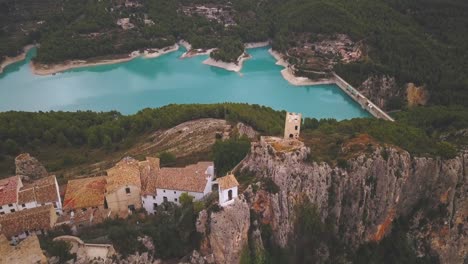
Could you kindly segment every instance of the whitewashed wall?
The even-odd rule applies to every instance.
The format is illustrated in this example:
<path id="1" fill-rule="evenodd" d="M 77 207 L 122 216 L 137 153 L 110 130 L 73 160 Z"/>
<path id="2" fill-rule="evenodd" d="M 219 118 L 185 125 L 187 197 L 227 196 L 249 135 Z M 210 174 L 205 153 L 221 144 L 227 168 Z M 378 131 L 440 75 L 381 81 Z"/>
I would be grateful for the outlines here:
<path id="1" fill-rule="evenodd" d="M 164 202 L 164 197 L 166 197 L 168 202 L 172 202 L 180 205 L 180 197 L 182 193 L 188 193 L 189 195 L 194 197 L 194 201 L 196 201 L 204 198 L 207 194 L 211 193 L 212 189 L 212 184 L 214 176 L 214 166 L 209 166 L 205 172 L 208 176 L 206 177 L 208 178 L 203 192 L 190 192 L 178 190 L 161 189 L 159 188 L 156 189 L 155 194 L 142 196 L 142 202 L 143 206 L 148 213 L 154 214 L 154 204 L 156 203 L 158 206 Z"/>
<path id="2" fill-rule="evenodd" d="M 13 203 L 12 206 L 10 206 L 7 204 L 0 207 L 0 213 L 2 213 L 6 214 L 11 213 L 12 208 L 13 209 L 16 211 L 14 212 L 19 211 L 18 205 L 15 203 Z"/>
<path id="3" fill-rule="evenodd" d="M 219 202 L 221 206 L 225 206 L 230 204 L 234 202 L 234 199 L 238 197 L 238 190 L 237 186 L 232 188 L 223 190 L 219 189 Z M 232 190 L 232 198 L 231 200 L 227 199 L 229 198 L 228 194 L 229 190 Z"/>

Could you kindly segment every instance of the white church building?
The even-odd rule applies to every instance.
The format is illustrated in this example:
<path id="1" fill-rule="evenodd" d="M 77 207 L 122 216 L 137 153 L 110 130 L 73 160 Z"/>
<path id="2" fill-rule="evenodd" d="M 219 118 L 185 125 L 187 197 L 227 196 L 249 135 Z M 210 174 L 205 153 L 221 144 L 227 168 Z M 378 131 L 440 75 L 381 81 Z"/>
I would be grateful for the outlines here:
<path id="1" fill-rule="evenodd" d="M 229 174 L 229 175 L 215 179 L 217 180 L 214 182 L 218 184 L 219 204 L 224 207 L 234 203 L 235 198 L 239 197 L 238 196 L 238 188 L 239 184 L 234 175 L 233 174 Z"/>

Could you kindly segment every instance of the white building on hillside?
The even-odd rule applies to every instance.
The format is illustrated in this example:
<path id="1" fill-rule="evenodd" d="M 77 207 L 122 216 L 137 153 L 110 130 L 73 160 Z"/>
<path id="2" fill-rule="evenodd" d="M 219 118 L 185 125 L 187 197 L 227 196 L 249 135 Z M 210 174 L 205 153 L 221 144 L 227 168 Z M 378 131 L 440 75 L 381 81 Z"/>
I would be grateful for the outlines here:
<path id="1" fill-rule="evenodd" d="M 229 175 L 222 177 L 216 179 L 215 183 L 218 183 L 219 200 L 219 204 L 222 206 L 226 206 L 232 204 L 234 201 L 238 196 L 238 188 L 239 184 L 234 175 L 230 174 Z"/>
<path id="2" fill-rule="evenodd" d="M 162 204 L 164 202 L 173 202 L 179 205 L 179 201 L 181 194 L 186 193 L 194 197 L 194 200 L 200 200 L 212 191 L 212 184 L 214 177 L 214 166 L 213 162 L 200 162 L 181 168 L 161 168 L 151 175 L 142 181 L 142 184 L 147 187 L 142 188 L 143 190 L 142 200 L 143 206 L 148 213 L 154 213 L 158 205 Z"/>
<path id="3" fill-rule="evenodd" d="M 59 192 L 58 184 L 55 176 L 51 175 L 37 180 L 31 183 L 24 184 L 19 176 L 14 176 L 0 180 L 0 215 L 18 212 L 26 209 L 30 209 L 47 205 L 52 205 L 58 215 L 62 213 L 62 204 Z"/>

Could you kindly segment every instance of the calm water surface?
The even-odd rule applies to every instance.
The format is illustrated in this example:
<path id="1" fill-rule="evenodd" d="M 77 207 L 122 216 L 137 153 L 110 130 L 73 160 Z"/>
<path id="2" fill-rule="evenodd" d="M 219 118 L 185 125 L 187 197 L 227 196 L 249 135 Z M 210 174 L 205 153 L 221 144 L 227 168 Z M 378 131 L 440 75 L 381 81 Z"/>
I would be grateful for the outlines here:
<path id="1" fill-rule="evenodd" d="M 335 85 L 306 86 L 300 87 L 292 86 L 282 77 L 280 71 L 282 67 L 275 65 L 275 60 L 268 52 L 268 48 L 248 49 L 253 58 L 245 62 L 240 74 L 202 64 L 202 61 L 208 56 L 200 56 L 188 59 L 178 59 L 184 51 L 182 47 L 178 51 L 152 59 L 139 58 L 125 63 L 81 68 L 49 76 L 38 76 L 31 73 L 28 63 L 35 54 L 35 49 L 29 52 L 26 60 L 9 66 L 0 77 L 0 111 L 16 110 L 31 111 L 64 110 L 70 111 L 79 110 L 88 110 L 101 111 L 116 110 L 126 114 L 131 114 L 146 107 L 157 107 L 173 103 L 197 103 L 242 102 L 269 106 L 275 109 L 300 112 L 309 117 L 345 119 L 357 117 L 366 117 L 371 116 Z"/>

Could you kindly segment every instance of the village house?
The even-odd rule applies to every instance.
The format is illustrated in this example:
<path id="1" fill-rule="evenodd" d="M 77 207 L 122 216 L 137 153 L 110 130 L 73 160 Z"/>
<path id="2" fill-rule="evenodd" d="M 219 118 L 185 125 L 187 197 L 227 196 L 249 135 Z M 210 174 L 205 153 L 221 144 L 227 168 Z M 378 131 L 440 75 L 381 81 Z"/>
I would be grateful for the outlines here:
<path id="1" fill-rule="evenodd" d="M 58 183 L 55 176 L 51 175 L 37 180 L 31 183 L 26 183 L 20 190 L 18 194 L 18 205 L 21 209 L 20 210 L 33 208 L 46 205 L 52 205 L 55 210 L 57 215 L 62 214 L 62 203 L 60 195 Z"/>
<path id="2" fill-rule="evenodd" d="M 14 176 L 0 180 L 0 215 L 18 212 L 22 210 L 34 208 L 47 205 L 52 205 L 58 215 L 62 214 L 62 204 L 59 192 L 58 184 L 55 176 L 51 175 L 37 180 L 31 183 L 24 184 L 19 176 Z"/>
<path id="3" fill-rule="evenodd" d="M 0 180 L 0 215 L 2 215 L 19 211 L 18 206 L 18 194 L 19 190 L 22 186 L 21 180 L 19 176 L 13 176 L 8 178 Z"/>
<path id="4" fill-rule="evenodd" d="M 32 234 L 42 234 L 47 233 L 47 231 L 53 228 L 56 222 L 57 218 L 56 212 L 53 206 L 51 204 L 29 209 L 25 209 L 18 212 L 6 214 L 0 216 L 0 234 L 4 235 L 9 239 L 16 241 L 27 237 Z"/>
<path id="5" fill-rule="evenodd" d="M 287 112 L 285 121 L 284 138 L 285 139 L 299 139 L 301 123 L 301 115 L 299 112 L 298 114 L 294 113 Z"/>
<path id="6" fill-rule="evenodd" d="M 100 176 L 98 177 L 94 177 L 70 180 L 68 181 L 63 203 L 63 210 L 68 213 L 72 211 L 79 211 L 77 210 L 85 211 L 89 209 L 93 209 L 98 208 L 103 209 L 108 206 L 105 206 L 105 193 L 107 181 L 106 180 L 106 176 Z"/>
<path id="7" fill-rule="evenodd" d="M 149 213 L 154 213 L 158 205 L 164 202 L 173 202 L 179 205 L 181 194 L 186 193 L 198 200 L 203 198 L 212 191 L 212 185 L 214 178 L 214 162 L 200 162 L 180 168 L 161 168 L 159 158 L 148 157 L 143 161 L 138 161 L 130 157 L 125 157 L 113 167 L 107 171 L 107 176 L 69 180 L 64 200 L 64 210 L 67 216 L 61 217 L 60 221 L 69 224 L 77 224 L 78 217 L 83 218 L 82 226 L 96 218 L 98 212 L 102 217 L 106 215 L 125 215 L 142 207 Z"/>
<path id="8" fill-rule="evenodd" d="M 64 214 L 57 219 L 57 224 L 68 224 L 72 226 L 72 228 L 80 227 L 101 222 L 111 214 L 105 202 L 105 193 L 107 181 L 105 176 L 100 176 L 98 177 L 94 177 L 71 180 L 68 182 L 63 203 L 63 208 Z"/>
<path id="9" fill-rule="evenodd" d="M 107 170 L 105 200 L 108 208 L 114 213 L 121 213 L 130 211 L 134 211 L 141 208 L 141 183 L 139 162 L 131 157 L 125 157 L 109 170 Z"/>
<path id="10" fill-rule="evenodd" d="M 233 174 L 229 174 L 229 175 L 222 177 L 216 179 L 215 184 L 217 183 L 218 185 L 219 202 L 222 207 L 227 206 L 233 203 L 238 196 L 238 188 L 239 184 L 234 175 Z"/>
<path id="11" fill-rule="evenodd" d="M 212 191 L 212 182 L 214 178 L 214 166 L 213 162 L 199 162 L 182 168 L 159 168 L 151 179 L 152 183 L 148 185 L 150 188 L 147 187 L 145 193 L 142 197 L 142 202 L 145 209 L 148 213 L 154 213 L 158 205 L 162 204 L 164 202 L 172 202 L 180 205 L 180 198 L 181 194 L 186 193 L 195 198 L 193 200 L 200 200 Z"/>

